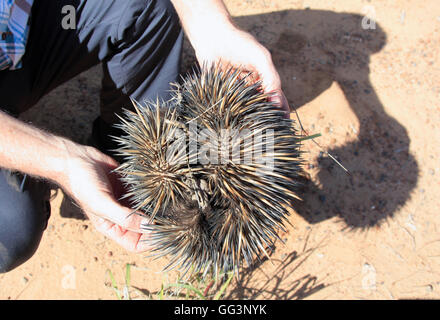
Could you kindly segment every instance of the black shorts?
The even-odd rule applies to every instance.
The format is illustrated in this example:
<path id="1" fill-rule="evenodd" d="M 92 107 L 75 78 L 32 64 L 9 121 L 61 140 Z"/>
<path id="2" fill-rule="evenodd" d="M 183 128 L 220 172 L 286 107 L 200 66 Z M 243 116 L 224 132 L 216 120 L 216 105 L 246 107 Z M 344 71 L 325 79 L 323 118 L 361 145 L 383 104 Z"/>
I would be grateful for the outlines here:
<path id="1" fill-rule="evenodd" d="M 169 99 L 169 83 L 178 79 L 183 37 L 178 16 L 169 0 L 56 0 L 40 0 L 33 3 L 30 32 L 21 69 L 0 71 L 0 108 L 15 116 L 35 105 L 41 97 L 56 87 L 93 66 L 102 63 L 103 71 L 102 88 L 100 94 L 100 116 L 95 122 L 93 135 L 101 150 L 105 151 L 111 148 L 109 134 L 115 135 L 112 125 L 117 119 L 115 115 L 123 108 L 131 107 L 130 97 L 140 102 L 146 100 Z M 10 176 L 5 169 L 0 171 L 0 272 L 8 271 L 25 261 L 34 253 L 47 221 L 47 194 L 33 193 L 33 179 L 29 178 L 25 190 L 18 191 L 5 177 Z M 61 23 L 66 16 L 65 6 L 73 6 L 76 10 L 74 29 L 65 29 L 66 24 Z M 23 215 L 16 214 L 22 210 Z"/>

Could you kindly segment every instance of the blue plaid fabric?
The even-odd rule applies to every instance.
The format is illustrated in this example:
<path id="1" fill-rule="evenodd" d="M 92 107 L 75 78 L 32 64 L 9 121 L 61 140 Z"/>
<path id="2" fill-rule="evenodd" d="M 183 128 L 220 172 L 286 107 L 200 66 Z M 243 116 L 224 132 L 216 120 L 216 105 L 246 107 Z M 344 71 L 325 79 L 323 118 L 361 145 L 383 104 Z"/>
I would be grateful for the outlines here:
<path id="1" fill-rule="evenodd" d="M 21 67 L 21 59 L 24 54 L 27 39 L 29 31 L 29 20 L 32 4 L 34 0 L 0 0 L 0 70 L 10 69 L 11 70 L 17 69 Z"/>

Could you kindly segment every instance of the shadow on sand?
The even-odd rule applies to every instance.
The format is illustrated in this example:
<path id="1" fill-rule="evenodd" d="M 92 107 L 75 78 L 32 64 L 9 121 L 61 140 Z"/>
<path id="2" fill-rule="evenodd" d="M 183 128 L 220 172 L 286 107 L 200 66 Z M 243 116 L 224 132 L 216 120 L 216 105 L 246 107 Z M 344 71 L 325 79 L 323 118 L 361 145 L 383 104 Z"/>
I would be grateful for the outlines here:
<path id="1" fill-rule="evenodd" d="M 418 173 L 418 164 L 409 151 L 410 140 L 406 129 L 395 119 L 387 114 L 371 83 L 369 65 L 371 55 L 381 50 L 386 45 L 386 34 L 377 23 L 375 29 L 362 29 L 362 15 L 314 10 L 290 10 L 259 15 L 238 17 L 235 21 L 244 29 L 249 31 L 272 52 L 273 59 L 282 79 L 283 89 L 292 108 L 299 108 L 317 97 L 335 82 L 340 86 L 352 111 L 359 120 L 359 128 L 356 140 L 341 147 L 326 149 L 329 153 L 337 157 L 352 174 L 348 175 L 330 159 L 322 156 L 318 157 L 319 171 L 318 175 L 319 187 L 309 182 L 303 193 L 304 202 L 295 204 L 295 210 L 312 224 L 336 216 L 340 217 L 348 228 L 366 228 L 378 225 L 390 217 L 406 202 L 417 183 Z"/>
<path id="2" fill-rule="evenodd" d="M 340 147 L 325 149 L 335 157 L 351 172 L 349 176 L 330 159 L 322 155 L 318 157 L 319 172 L 317 176 L 318 185 L 311 181 L 307 182 L 302 194 L 303 202 L 293 204 L 295 211 L 312 224 L 334 217 L 339 217 L 344 228 L 352 230 L 363 230 L 377 226 L 393 217 L 396 212 L 409 198 L 418 180 L 418 164 L 409 151 L 410 140 L 406 129 L 395 119 L 387 114 L 370 80 L 369 64 L 371 55 L 380 51 L 386 44 L 386 34 L 378 24 L 375 29 L 363 30 L 361 24 L 363 17 L 356 14 L 314 10 L 289 10 L 258 15 L 238 17 L 234 19 L 240 27 L 250 32 L 271 51 L 273 59 L 282 79 L 283 88 L 291 107 L 297 109 L 316 98 L 335 82 L 340 86 L 351 109 L 358 119 L 359 128 L 356 140 Z M 251 279 L 262 274 L 258 265 L 243 270 L 241 279 L 228 297 L 242 298 L 297 299 L 304 298 L 330 285 L 317 277 L 309 274 L 298 277 L 294 271 L 309 257 L 306 252 L 300 255 L 294 250 L 282 261 L 276 262 L 276 271 L 258 282 Z"/>

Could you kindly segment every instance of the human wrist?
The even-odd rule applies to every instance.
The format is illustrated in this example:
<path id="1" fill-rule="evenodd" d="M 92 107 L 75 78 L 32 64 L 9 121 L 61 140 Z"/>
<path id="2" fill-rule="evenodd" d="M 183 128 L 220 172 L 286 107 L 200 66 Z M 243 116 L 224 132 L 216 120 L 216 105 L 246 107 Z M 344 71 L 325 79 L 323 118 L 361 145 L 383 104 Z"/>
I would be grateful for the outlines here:
<path id="1" fill-rule="evenodd" d="M 45 162 L 44 166 L 41 166 L 39 175 L 54 182 L 62 187 L 64 187 L 66 184 L 69 168 L 69 162 L 72 158 L 76 156 L 76 152 L 74 151 L 77 147 L 77 144 L 65 138 L 56 136 L 51 136 L 50 141 L 52 151 L 47 154 L 44 161 Z"/>

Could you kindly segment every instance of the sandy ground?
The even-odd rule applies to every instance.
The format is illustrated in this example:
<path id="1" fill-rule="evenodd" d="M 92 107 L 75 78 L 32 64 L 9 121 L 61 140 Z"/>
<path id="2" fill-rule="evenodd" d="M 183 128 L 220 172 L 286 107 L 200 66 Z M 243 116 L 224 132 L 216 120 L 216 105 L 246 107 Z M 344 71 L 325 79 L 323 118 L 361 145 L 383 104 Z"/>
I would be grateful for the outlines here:
<path id="1" fill-rule="evenodd" d="M 266 261 L 242 272 L 241 282 L 234 281 L 228 292 L 228 298 L 251 299 L 369 299 L 440 298 L 440 218 L 439 181 L 440 131 L 435 129 L 440 121 L 440 70 L 439 66 L 440 30 L 440 5 L 437 0 L 361 1 L 227 0 L 227 5 L 239 25 L 252 33 L 271 50 L 282 79 L 286 95 L 299 114 L 305 129 L 312 133 L 321 133 L 322 137 L 316 139 L 322 149 L 310 141 L 304 143 L 306 166 L 310 181 L 303 196 L 304 202 L 293 207 L 290 219 L 292 225 L 283 236 L 287 245 L 278 243 L 272 255 L 273 264 Z M 151 292 L 158 290 L 163 281 L 175 281 L 176 273 L 164 274 L 160 271 L 166 260 L 155 261 L 126 252 L 94 230 L 88 221 L 81 219 L 81 212 L 58 190 L 53 190 L 52 216 L 37 253 L 26 263 L 8 274 L 0 275 L 0 299 L 115 299 L 107 269 L 113 272 L 119 285 L 123 283 L 125 263 L 133 263 L 132 282 L 134 287 Z M 51 93 L 22 118 L 85 144 L 91 131 L 91 121 L 97 116 L 101 71 L 98 67 L 79 76 Z M 351 172 L 350 176 L 327 157 L 325 151 L 336 157 Z M 363 16 L 367 12 L 375 16 L 375 29 L 363 29 L 361 25 L 372 26 Z M 185 49 L 185 63 L 192 61 L 191 50 Z"/>

